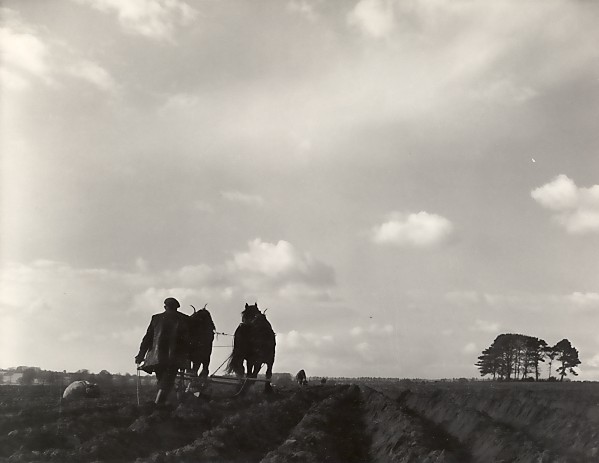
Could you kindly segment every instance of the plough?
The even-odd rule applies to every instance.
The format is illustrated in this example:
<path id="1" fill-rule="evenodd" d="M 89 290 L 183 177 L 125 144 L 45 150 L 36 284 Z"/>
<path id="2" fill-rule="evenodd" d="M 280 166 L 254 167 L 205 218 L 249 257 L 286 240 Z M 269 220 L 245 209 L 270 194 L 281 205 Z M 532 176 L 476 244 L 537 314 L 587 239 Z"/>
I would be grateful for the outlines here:
<path id="1" fill-rule="evenodd" d="M 216 375 L 204 376 L 199 376 L 181 371 L 178 376 L 179 380 L 177 386 L 178 393 L 191 394 L 198 398 L 202 395 L 209 396 L 213 395 L 212 385 L 236 386 L 238 390 L 231 396 L 234 397 L 241 395 L 249 385 L 256 383 L 270 383 L 270 380 L 258 378 L 254 378 L 231 376 L 220 376 Z"/>
<path id="2" fill-rule="evenodd" d="M 211 386 L 215 384 L 230 386 L 237 386 L 237 391 L 233 394 L 226 397 L 235 397 L 239 396 L 245 391 L 247 387 L 254 383 L 270 383 L 271 381 L 266 379 L 231 376 L 219 376 L 214 374 L 209 376 L 198 376 L 180 369 L 178 374 L 175 389 L 179 400 L 183 399 L 185 396 L 192 395 L 198 398 L 203 395 L 206 396 L 213 396 L 214 391 Z M 144 371 L 142 367 L 138 365 L 137 370 L 137 402 L 140 403 L 139 378 L 140 371 Z"/>

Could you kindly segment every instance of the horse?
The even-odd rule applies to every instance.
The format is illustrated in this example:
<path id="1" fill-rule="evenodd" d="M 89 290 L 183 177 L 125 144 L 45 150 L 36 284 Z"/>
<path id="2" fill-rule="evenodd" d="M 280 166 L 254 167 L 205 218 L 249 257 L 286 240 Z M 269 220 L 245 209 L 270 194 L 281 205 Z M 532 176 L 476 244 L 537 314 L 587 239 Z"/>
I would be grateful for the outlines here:
<path id="1" fill-rule="evenodd" d="M 202 366 L 200 377 L 208 377 L 210 359 L 212 351 L 212 346 L 214 338 L 215 326 L 209 312 L 204 308 L 196 312 L 194 307 L 194 313 L 189 317 L 191 342 L 190 345 L 190 359 L 192 363 L 191 372 L 197 376 L 200 366 Z"/>
<path id="2" fill-rule="evenodd" d="M 276 342 L 274 330 L 264 314 L 258 308 L 257 303 L 249 306 L 246 302 L 245 309 L 242 313 L 242 321 L 235 331 L 234 336 L 233 350 L 226 368 L 227 373 L 234 373 L 239 377 L 256 378 L 263 364 L 267 366 L 266 374 L 265 392 L 272 392 L 270 381 L 272 377 L 272 368 L 274 363 Z M 244 360 L 247 366 L 247 371 L 244 367 Z"/>
<path id="3" fill-rule="evenodd" d="M 302 368 L 296 375 L 295 380 L 296 378 L 297 383 L 301 386 L 307 385 L 308 383 L 305 371 Z"/>

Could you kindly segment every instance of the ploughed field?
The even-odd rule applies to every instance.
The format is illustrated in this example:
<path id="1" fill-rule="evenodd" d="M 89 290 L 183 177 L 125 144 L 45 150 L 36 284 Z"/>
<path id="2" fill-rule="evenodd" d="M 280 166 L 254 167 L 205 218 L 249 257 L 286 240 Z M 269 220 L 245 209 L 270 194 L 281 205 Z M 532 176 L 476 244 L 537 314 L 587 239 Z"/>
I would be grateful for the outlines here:
<path id="1" fill-rule="evenodd" d="M 104 389 L 102 397 L 61 403 L 59 386 L 0 386 L 0 462 L 11 462 L 302 462 L 590 462 L 599 461 L 599 383 L 559 383 L 421 382 L 404 380 L 367 382 L 349 384 L 276 387 L 273 394 L 265 395 L 257 384 L 245 396 L 235 397 L 224 390 L 209 397 L 189 397 L 183 404 L 156 409 L 150 404 L 154 391 L 151 387 L 142 387 L 139 407 L 135 387 Z"/>

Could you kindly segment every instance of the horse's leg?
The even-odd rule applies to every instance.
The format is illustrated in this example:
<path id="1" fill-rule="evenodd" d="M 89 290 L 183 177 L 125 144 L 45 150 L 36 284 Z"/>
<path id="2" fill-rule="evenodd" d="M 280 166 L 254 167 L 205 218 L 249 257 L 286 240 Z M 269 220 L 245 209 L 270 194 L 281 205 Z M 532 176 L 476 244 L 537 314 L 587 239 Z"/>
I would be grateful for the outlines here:
<path id="1" fill-rule="evenodd" d="M 197 376 L 197 372 L 199 367 L 198 359 L 197 358 L 197 354 L 194 352 L 193 351 L 190 357 L 191 368 L 190 373 Z"/>
<path id="2" fill-rule="evenodd" d="M 200 377 L 204 378 L 208 376 L 209 370 L 209 365 L 210 359 L 209 354 L 203 353 L 201 358 L 200 360 L 202 368 L 200 375 Z"/>
<path id="3" fill-rule="evenodd" d="M 238 394 L 240 395 L 244 395 L 252 384 L 252 381 L 247 381 L 247 379 L 252 377 L 253 367 L 250 359 L 246 359 L 242 364 L 243 374 L 240 378 L 243 382 L 240 390 Z"/>
<path id="4" fill-rule="evenodd" d="M 205 348 L 203 355 L 202 362 L 203 366 L 201 375 L 205 377 L 207 377 L 209 373 L 209 368 L 212 351 L 212 340 L 211 340 L 209 345 L 206 345 Z"/>
<path id="5" fill-rule="evenodd" d="M 266 364 L 267 366 L 266 374 L 265 374 L 267 382 L 265 384 L 264 392 L 267 393 L 272 393 L 273 391 L 272 386 L 270 381 L 272 377 L 272 371 L 273 363 L 275 362 L 269 362 Z"/>
<path id="6" fill-rule="evenodd" d="M 262 366 L 260 362 L 253 362 L 252 365 L 251 377 L 253 378 L 257 378 L 259 372 Z"/>

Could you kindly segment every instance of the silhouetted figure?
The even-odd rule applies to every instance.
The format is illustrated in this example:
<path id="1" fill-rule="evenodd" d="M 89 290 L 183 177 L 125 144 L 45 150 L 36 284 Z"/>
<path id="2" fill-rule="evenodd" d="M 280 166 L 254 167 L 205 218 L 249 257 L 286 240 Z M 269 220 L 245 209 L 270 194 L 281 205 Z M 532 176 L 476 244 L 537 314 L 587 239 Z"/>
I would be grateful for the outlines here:
<path id="1" fill-rule="evenodd" d="M 197 375 L 201 365 L 203 367 L 199 377 L 207 377 L 209 372 L 209 367 L 212 350 L 214 335 L 216 329 L 209 311 L 204 308 L 196 312 L 194 307 L 194 313 L 189 317 L 190 325 L 190 336 L 191 340 L 190 351 L 190 357 L 192 364 L 192 370 L 193 374 Z"/>
<path id="2" fill-rule="evenodd" d="M 308 384 L 308 383 L 305 371 L 302 368 L 296 375 L 296 380 L 300 386 L 304 386 Z"/>
<path id="3" fill-rule="evenodd" d="M 189 316 L 177 311 L 180 306 L 179 302 L 173 298 L 167 298 L 164 302 L 164 313 L 153 315 L 146 333 L 141 343 L 139 352 L 134 361 L 139 365 L 143 362 L 142 369 L 149 373 L 156 372 L 158 390 L 155 402 L 157 404 L 163 404 L 174 385 L 179 369 L 189 368 L 189 351 L 190 347 Z"/>
<path id="4" fill-rule="evenodd" d="M 264 314 L 258 308 L 257 303 L 249 306 L 246 302 L 242 317 L 242 321 L 234 333 L 234 346 L 226 368 L 227 373 L 234 373 L 240 377 L 257 378 L 262 365 L 266 364 L 267 369 L 265 373 L 266 380 L 265 391 L 270 392 L 272 388 L 270 382 L 275 355 L 275 349 L 276 343 L 275 334 L 270 323 Z M 244 365 L 244 361 L 247 366 L 247 371 Z"/>

